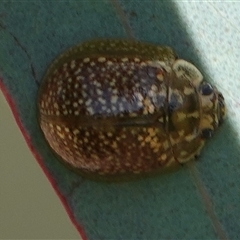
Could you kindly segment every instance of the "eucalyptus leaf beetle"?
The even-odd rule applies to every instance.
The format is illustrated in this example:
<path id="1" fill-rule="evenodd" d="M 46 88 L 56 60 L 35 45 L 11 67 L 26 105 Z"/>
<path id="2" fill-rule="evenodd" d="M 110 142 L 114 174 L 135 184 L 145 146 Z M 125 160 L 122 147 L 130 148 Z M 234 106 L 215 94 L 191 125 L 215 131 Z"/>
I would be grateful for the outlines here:
<path id="1" fill-rule="evenodd" d="M 177 57 L 171 48 L 134 41 L 105 39 L 88 41 L 71 48 L 59 56 L 48 69 L 41 84 L 38 101 L 39 119 L 40 125 L 47 141 L 53 150 L 60 156 L 62 160 L 74 169 L 79 171 L 96 175 L 111 176 L 128 174 L 137 175 L 156 172 L 163 169 L 183 164 L 198 155 L 206 140 L 213 135 L 225 115 L 224 97 L 211 84 L 206 82 L 198 69 L 190 63 Z"/>

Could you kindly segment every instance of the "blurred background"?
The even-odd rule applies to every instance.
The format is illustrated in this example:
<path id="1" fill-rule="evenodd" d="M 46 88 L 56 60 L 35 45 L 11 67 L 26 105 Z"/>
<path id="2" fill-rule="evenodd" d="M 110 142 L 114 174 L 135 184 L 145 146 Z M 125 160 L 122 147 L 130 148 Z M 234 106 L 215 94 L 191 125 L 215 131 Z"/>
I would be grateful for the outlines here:
<path id="1" fill-rule="evenodd" d="M 79 239 L 79 235 L 77 231 L 69 218 L 58 197 L 48 180 L 30 151 L 16 123 L 12 113 L 1 91 L 0 92 L 0 179 L 0 239 L 16 239 L 16 235 L 20 239 L 34 239 L 37 235 L 39 239 Z"/>

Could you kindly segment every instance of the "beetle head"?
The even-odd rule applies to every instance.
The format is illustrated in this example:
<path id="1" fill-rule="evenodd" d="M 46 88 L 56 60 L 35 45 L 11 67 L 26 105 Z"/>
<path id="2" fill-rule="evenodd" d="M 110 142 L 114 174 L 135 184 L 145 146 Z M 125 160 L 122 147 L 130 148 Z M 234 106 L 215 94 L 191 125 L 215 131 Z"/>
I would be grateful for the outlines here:
<path id="1" fill-rule="evenodd" d="M 222 122 L 226 114 L 225 104 L 223 95 L 214 87 L 209 83 L 203 80 L 203 77 L 199 70 L 192 64 L 181 59 L 179 59 L 174 62 L 173 69 L 176 75 L 180 78 L 185 78 L 189 80 L 195 89 L 195 90 L 198 95 L 200 110 L 200 116 L 199 127 L 198 129 L 204 139 L 210 138 Z"/>

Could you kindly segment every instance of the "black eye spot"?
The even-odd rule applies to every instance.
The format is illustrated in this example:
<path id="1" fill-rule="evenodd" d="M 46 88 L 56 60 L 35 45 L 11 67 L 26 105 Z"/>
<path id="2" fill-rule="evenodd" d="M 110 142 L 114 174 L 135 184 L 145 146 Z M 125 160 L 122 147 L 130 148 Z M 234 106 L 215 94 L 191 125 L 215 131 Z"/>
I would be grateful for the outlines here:
<path id="1" fill-rule="evenodd" d="M 199 92 L 203 95 L 209 95 L 213 92 L 213 88 L 212 85 L 206 82 L 203 82 L 199 87 Z"/>
<path id="2" fill-rule="evenodd" d="M 202 137 L 206 139 L 211 138 L 213 135 L 213 130 L 208 128 L 207 129 L 203 129 L 202 132 Z"/>

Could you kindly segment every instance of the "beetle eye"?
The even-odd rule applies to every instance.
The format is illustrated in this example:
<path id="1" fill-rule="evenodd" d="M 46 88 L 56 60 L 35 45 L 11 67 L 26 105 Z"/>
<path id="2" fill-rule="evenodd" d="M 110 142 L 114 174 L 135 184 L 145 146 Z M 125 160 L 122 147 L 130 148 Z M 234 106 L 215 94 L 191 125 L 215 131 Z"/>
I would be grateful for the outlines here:
<path id="1" fill-rule="evenodd" d="M 213 92 L 213 88 L 212 85 L 206 82 L 203 82 L 199 87 L 199 92 L 203 95 L 209 95 Z"/>
<path id="2" fill-rule="evenodd" d="M 202 137 L 205 139 L 211 138 L 213 135 L 213 130 L 209 128 L 205 128 L 207 129 L 203 129 L 202 132 Z"/>

